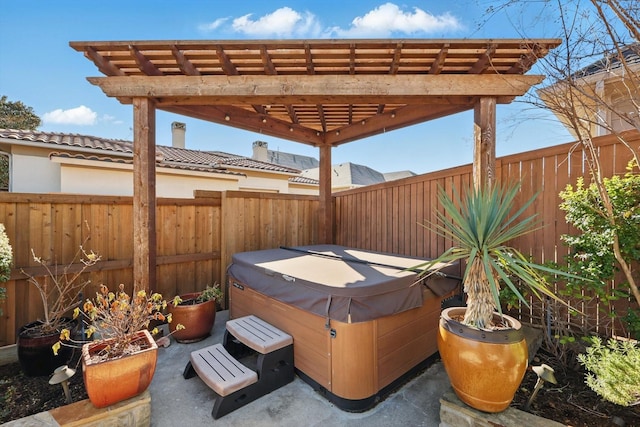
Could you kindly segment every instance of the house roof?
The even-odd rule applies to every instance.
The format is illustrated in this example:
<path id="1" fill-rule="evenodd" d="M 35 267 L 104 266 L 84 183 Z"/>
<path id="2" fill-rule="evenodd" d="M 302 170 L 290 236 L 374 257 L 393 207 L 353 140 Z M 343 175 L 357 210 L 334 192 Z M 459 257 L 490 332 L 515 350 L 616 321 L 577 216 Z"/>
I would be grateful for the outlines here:
<path id="1" fill-rule="evenodd" d="M 369 167 L 349 162 L 332 165 L 332 187 L 347 187 L 358 186 L 356 187 L 371 185 L 387 181 L 385 175 Z M 315 168 L 302 171 L 302 176 L 311 179 L 317 179 L 319 174 L 319 168 Z"/>
<path id="2" fill-rule="evenodd" d="M 560 44 L 560 39 L 407 39 L 354 39 L 350 40 L 258 40 L 74 41 L 69 46 L 85 55 L 105 77 L 88 77 L 91 83 L 99 86 L 105 94 L 129 105 L 137 98 L 154 99 L 154 108 L 315 146 L 334 146 L 474 108 L 481 97 L 492 97 L 499 103 L 508 103 L 542 80 L 543 76 L 524 75 L 538 59 Z"/>
<path id="3" fill-rule="evenodd" d="M 267 158 L 269 162 L 297 169 L 304 170 L 319 167 L 319 162 L 316 158 L 309 156 L 272 150 L 267 150 Z"/>
<path id="4" fill-rule="evenodd" d="M 619 52 L 617 51 L 606 53 L 603 58 L 583 68 L 574 74 L 574 77 L 584 77 L 599 73 L 603 71 L 608 71 L 622 66 L 622 60 L 629 66 L 637 64 L 640 64 L 640 41 L 623 47 Z"/>
<path id="5" fill-rule="evenodd" d="M 156 150 L 156 166 L 179 169 L 205 171 L 214 173 L 235 174 L 231 169 L 249 169 L 295 175 L 299 174 L 300 170 L 276 164 L 254 160 L 250 158 L 217 151 L 203 151 L 167 146 L 157 145 Z M 56 152 L 55 156 L 61 156 L 106 161 L 114 161 L 113 156 L 122 156 L 131 157 L 133 153 L 133 142 L 124 140 L 117 140 L 84 135 L 24 130 L 0 129 L 0 139 L 32 142 L 60 149 L 77 149 L 90 150 L 92 154 L 76 154 L 72 156 L 66 155 Z M 96 154 L 103 150 L 104 154 Z"/>
<path id="6" fill-rule="evenodd" d="M 392 181 L 400 179 L 415 176 L 417 174 L 409 170 L 405 170 L 403 171 L 397 171 L 393 172 L 383 173 L 383 175 L 386 181 Z"/>

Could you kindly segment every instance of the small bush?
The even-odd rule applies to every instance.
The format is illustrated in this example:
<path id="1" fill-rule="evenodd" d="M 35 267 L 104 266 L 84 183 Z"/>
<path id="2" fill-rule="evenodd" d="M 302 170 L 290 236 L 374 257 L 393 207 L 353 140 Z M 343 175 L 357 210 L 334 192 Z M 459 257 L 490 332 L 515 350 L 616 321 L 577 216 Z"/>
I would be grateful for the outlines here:
<path id="1" fill-rule="evenodd" d="M 586 384 L 595 392 L 606 400 L 622 406 L 629 406 L 640 403 L 640 348 L 631 341 L 621 341 L 614 339 L 610 339 L 605 347 L 600 338 L 596 337 L 592 339 L 592 345 L 588 347 L 586 353 L 578 355 L 578 360 L 589 372 L 586 376 Z"/>
<path id="2" fill-rule="evenodd" d="M 3 283 L 9 280 L 11 272 L 12 259 L 12 248 L 5 230 L 4 224 L 0 223 L 0 283 Z M 1 286 L 0 287 L 0 303 L 6 299 L 6 288 Z M 3 314 L 1 307 L 0 309 L 0 315 Z"/>

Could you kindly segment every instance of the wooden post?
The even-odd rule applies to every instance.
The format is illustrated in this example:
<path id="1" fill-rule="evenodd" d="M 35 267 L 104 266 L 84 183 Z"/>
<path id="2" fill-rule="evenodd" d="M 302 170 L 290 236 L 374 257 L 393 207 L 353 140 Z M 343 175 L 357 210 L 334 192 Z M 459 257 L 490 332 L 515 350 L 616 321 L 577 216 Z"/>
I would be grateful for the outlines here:
<path id="1" fill-rule="evenodd" d="M 320 145 L 319 184 L 319 229 L 320 234 L 319 239 L 320 243 L 324 243 L 329 244 L 333 243 L 333 220 L 332 209 L 331 158 L 331 145 Z"/>
<path id="2" fill-rule="evenodd" d="M 156 283 L 156 256 L 157 252 L 156 243 L 156 187 L 155 164 L 155 104 L 150 98 L 137 98 L 133 99 L 134 117 L 133 170 L 133 240 L 133 270 L 134 292 L 143 289 L 149 292 Z"/>
<path id="3" fill-rule="evenodd" d="M 475 106 L 474 113 L 474 144 L 473 167 L 473 179 L 474 189 L 483 188 L 487 185 L 492 185 L 495 178 L 495 166 L 496 156 L 495 151 L 496 139 L 495 135 L 496 121 L 496 98 L 490 97 L 481 97 Z"/>

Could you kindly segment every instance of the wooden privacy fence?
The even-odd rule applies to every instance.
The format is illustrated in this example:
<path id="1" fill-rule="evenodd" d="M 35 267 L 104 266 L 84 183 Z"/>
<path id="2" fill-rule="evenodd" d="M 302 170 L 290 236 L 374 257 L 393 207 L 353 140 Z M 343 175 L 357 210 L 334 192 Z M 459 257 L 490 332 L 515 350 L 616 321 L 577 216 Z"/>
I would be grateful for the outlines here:
<path id="1" fill-rule="evenodd" d="M 233 253 L 275 247 L 282 245 L 300 245 L 316 243 L 318 233 L 315 212 L 319 203 L 317 197 L 268 194 L 231 191 L 222 193 L 197 191 L 193 199 L 157 199 L 157 283 L 153 290 L 170 299 L 175 295 L 204 289 L 205 285 L 225 282 L 225 271 Z M 1 193 L 0 198 L 0 219 L 5 225 L 14 254 L 14 267 L 9 282 L 3 285 L 7 290 L 7 298 L 2 307 L 4 313 L 0 318 L 0 346 L 15 343 L 17 328 L 42 316 L 42 305 L 36 288 L 28 283 L 22 270 L 41 278 L 45 271 L 32 259 L 31 250 L 38 256 L 62 268 L 72 262 L 80 244 L 89 236 L 84 249 L 92 250 L 101 256 L 101 260 L 84 275 L 92 281 L 85 291 L 85 296 L 94 295 L 100 283 L 107 284 L 112 289 L 123 282 L 130 293 L 132 288 L 133 232 L 133 214 L 132 197 L 119 197 L 74 195 Z"/>
<path id="2" fill-rule="evenodd" d="M 193 199 L 158 199 L 157 215 L 157 281 L 155 290 L 167 297 L 204 288 L 208 284 L 225 282 L 225 271 L 234 253 L 275 247 L 314 244 L 319 242 L 317 211 L 319 207 L 318 197 L 232 191 L 220 192 L 196 191 Z M 0 345 L 13 344 L 17 328 L 41 316 L 41 306 L 36 289 L 28 284 L 20 268 L 36 275 L 43 274 L 31 257 L 31 248 L 40 257 L 56 261 L 60 265 L 68 264 L 85 238 L 91 236 L 85 247 L 100 254 L 103 259 L 86 274 L 93 283 L 84 294 L 92 295 L 101 282 L 113 287 L 122 282 L 131 289 L 133 252 L 132 201 L 131 197 L 0 193 L 0 222 L 4 223 L 14 252 L 15 266 L 7 286 L 7 299 L 2 306 L 4 313 L 0 318 Z M 365 249 L 434 258 L 451 244 L 426 230 L 420 223 L 436 220 L 438 186 L 451 194 L 453 186 L 460 189 L 471 185 L 471 166 L 464 166 L 334 194 L 335 243 Z M 504 181 L 522 181 L 520 200 L 525 201 L 538 191 L 538 197 L 527 213 L 537 213 L 544 224 L 543 228 L 518 240 L 513 245 L 539 262 L 551 260 L 560 261 L 567 252 L 559 236 L 570 231 L 559 208 L 559 192 L 579 177 L 588 175 L 582 151 L 570 143 L 559 146 L 500 158 L 496 162 L 498 177 Z M 631 154 L 613 137 L 600 137 L 598 143 L 601 163 L 607 176 L 624 173 Z M 640 135 L 636 131 L 625 138 L 636 149 L 640 149 Z M 531 319 L 540 313 L 522 312 Z M 622 310 L 629 306 L 630 301 L 622 301 Z"/>
<path id="3" fill-rule="evenodd" d="M 334 195 L 336 231 L 335 242 L 342 245 L 422 257 L 436 257 L 450 246 L 450 242 L 425 229 L 421 224 L 436 221 L 437 212 L 443 210 L 438 202 L 438 188 L 442 187 L 449 195 L 454 187 L 460 190 L 470 186 L 472 181 L 472 165 L 468 165 L 395 181 L 341 192 Z M 543 226 L 541 229 L 522 237 L 512 244 L 524 254 L 532 256 L 537 262 L 561 261 L 568 252 L 560 239 L 560 235 L 574 232 L 565 221 L 565 213 L 558 208 L 561 201 L 559 194 L 569 184 L 575 185 L 578 176 L 589 182 L 589 174 L 582 148 L 572 143 L 547 148 L 498 158 L 496 164 L 496 176 L 503 182 L 521 181 L 522 185 L 517 201 L 525 202 L 538 193 L 534 202 L 523 215 L 527 216 L 536 213 Z M 632 157 L 631 152 L 614 136 L 597 137 L 597 143 L 603 175 L 624 174 L 628 163 Z M 540 324 L 544 313 L 524 308 L 520 312 L 522 320 Z M 625 139 L 636 152 L 640 152 L 640 133 L 633 131 L 625 134 Z M 615 303 L 618 312 L 625 313 L 632 301 L 626 300 Z M 600 307 L 595 305 L 589 309 L 594 318 L 607 322 L 606 316 L 594 314 Z M 610 333 L 604 326 L 599 332 Z"/>

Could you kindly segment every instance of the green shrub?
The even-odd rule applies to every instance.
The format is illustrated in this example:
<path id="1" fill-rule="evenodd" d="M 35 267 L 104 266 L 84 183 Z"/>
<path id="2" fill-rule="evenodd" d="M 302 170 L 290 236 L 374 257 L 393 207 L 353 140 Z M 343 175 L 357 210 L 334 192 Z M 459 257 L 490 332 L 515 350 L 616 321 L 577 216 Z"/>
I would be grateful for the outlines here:
<path id="1" fill-rule="evenodd" d="M 600 338 L 596 337 L 591 339 L 592 343 L 585 353 L 578 355 L 578 360 L 589 372 L 586 376 L 586 384 L 595 392 L 606 400 L 622 406 L 630 406 L 640 402 L 640 347 L 631 341 L 621 341 L 614 339 L 609 340 L 607 346 L 604 346 Z"/>
<path id="2" fill-rule="evenodd" d="M 609 218 L 605 213 L 606 209 L 595 184 L 585 185 L 583 178 L 578 178 L 575 188 L 570 185 L 559 195 L 563 200 L 559 207 L 565 212 L 566 220 L 578 230 L 578 234 L 560 236 L 570 249 L 569 255 L 565 258 L 567 271 L 588 280 L 569 279 L 563 295 L 583 301 L 588 304 L 591 300 L 603 304 L 603 316 L 609 316 L 613 322 L 616 318 L 627 322 L 627 333 L 633 336 L 633 332 L 637 332 L 638 323 L 633 321 L 638 313 L 618 313 L 611 302 L 632 297 L 629 283 L 623 280 L 616 280 L 615 286 L 611 286 L 619 269 L 613 248 L 614 238 L 618 239 L 621 255 L 625 262 L 635 269 L 640 258 L 640 176 L 637 172 L 637 165 L 631 162 L 625 175 L 605 178 L 603 182 L 610 199 L 613 211 L 613 218 Z"/>
<path id="3" fill-rule="evenodd" d="M 3 283 L 9 280 L 10 275 L 11 271 L 12 259 L 12 248 L 5 230 L 4 224 L 0 223 L 0 283 Z"/>
<path id="4" fill-rule="evenodd" d="M 3 283 L 9 280 L 12 262 L 12 248 L 5 230 L 4 224 L 0 223 L 0 283 Z M 6 299 L 6 288 L 0 286 L 0 303 Z M 0 309 L 0 315 L 3 314 L 1 307 Z"/>

